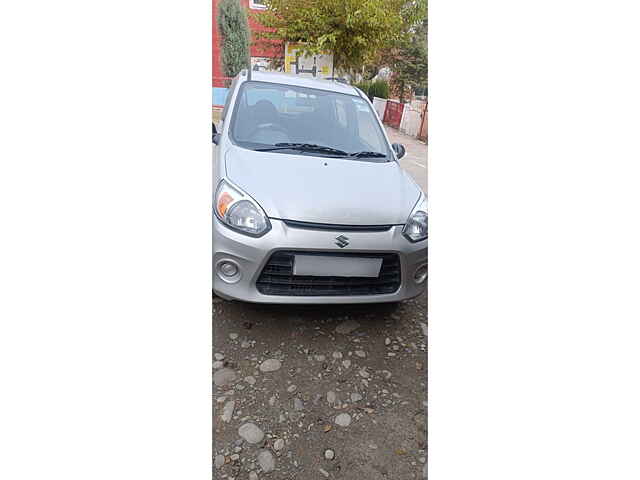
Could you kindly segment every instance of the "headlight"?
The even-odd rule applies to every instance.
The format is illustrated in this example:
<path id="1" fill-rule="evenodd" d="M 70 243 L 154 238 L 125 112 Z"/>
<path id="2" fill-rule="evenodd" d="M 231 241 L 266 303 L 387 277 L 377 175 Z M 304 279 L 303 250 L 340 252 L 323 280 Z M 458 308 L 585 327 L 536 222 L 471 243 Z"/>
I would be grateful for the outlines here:
<path id="1" fill-rule="evenodd" d="M 422 194 L 408 219 L 403 230 L 403 235 L 412 242 L 418 242 L 427 239 L 428 235 L 428 225 L 427 200 L 425 196 Z"/>
<path id="2" fill-rule="evenodd" d="M 266 215 L 262 209 L 250 196 L 223 180 L 220 183 L 216 192 L 214 210 L 217 218 L 231 228 L 251 236 L 260 237 L 270 230 L 271 226 L 269 221 Z"/>

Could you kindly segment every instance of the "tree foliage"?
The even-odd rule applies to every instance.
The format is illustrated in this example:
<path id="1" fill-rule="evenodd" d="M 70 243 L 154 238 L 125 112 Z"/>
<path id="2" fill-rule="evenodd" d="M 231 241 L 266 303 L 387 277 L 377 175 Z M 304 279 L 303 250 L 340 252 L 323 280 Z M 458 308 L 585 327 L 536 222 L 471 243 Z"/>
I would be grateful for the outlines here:
<path id="1" fill-rule="evenodd" d="M 426 89 L 428 72 L 427 35 L 427 21 L 426 16 L 421 22 L 414 26 L 403 40 L 392 47 L 382 52 L 378 58 L 378 62 L 394 71 L 390 80 L 392 89 L 403 101 L 407 89 Z"/>
<path id="2" fill-rule="evenodd" d="M 427 0 L 265 0 L 267 10 L 253 14 L 258 22 L 270 30 L 258 33 L 258 39 L 303 43 L 302 54 L 313 55 L 331 51 L 334 57 L 334 66 L 346 70 L 359 69 L 378 55 L 380 51 L 402 42 L 407 32 L 406 24 L 413 25 L 420 17 L 420 4 Z"/>
<path id="3" fill-rule="evenodd" d="M 244 68 L 248 68 L 249 62 L 249 31 L 247 17 L 245 10 L 240 4 L 238 0 L 222 0 L 219 6 L 218 19 L 218 23 L 222 39 L 222 62 L 225 75 L 229 77 L 234 77 Z"/>
<path id="4" fill-rule="evenodd" d="M 365 80 L 355 84 L 355 86 L 361 89 L 369 98 L 372 102 L 374 97 L 382 98 L 385 99 L 389 98 L 389 85 L 386 81 L 382 80 L 378 80 L 374 81 Z"/>

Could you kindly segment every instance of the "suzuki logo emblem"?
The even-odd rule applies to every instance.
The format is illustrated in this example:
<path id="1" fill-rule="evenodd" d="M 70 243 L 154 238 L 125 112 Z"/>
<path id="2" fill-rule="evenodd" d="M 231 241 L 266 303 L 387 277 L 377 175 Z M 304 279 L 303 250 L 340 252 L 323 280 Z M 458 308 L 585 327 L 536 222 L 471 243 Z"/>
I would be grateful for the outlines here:
<path id="1" fill-rule="evenodd" d="M 349 245 L 349 238 L 343 235 L 337 236 L 335 244 L 341 248 L 343 248 Z"/>

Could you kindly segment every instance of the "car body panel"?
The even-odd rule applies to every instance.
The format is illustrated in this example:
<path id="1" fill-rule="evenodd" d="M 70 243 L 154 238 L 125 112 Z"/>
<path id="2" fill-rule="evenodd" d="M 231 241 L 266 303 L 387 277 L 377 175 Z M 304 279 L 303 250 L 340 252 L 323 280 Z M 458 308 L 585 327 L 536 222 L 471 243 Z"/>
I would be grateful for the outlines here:
<path id="1" fill-rule="evenodd" d="M 240 300 L 253 303 L 302 304 L 319 304 L 334 303 L 338 304 L 395 302 L 416 297 L 424 291 L 425 284 L 418 285 L 410 280 L 416 270 L 427 263 L 427 251 L 426 242 L 410 243 L 402 234 L 402 226 L 394 227 L 384 232 L 346 232 L 350 242 L 348 249 L 342 249 L 335 245 L 335 238 L 341 233 L 332 231 L 320 231 L 291 228 L 281 221 L 272 221 L 272 228 L 265 236 L 258 238 L 248 237 L 225 226 L 214 216 L 214 291 L 220 297 L 231 300 Z M 264 295 L 257 291 L 256 282 L 263 268 L 272 254 L 279 250 L 291 250 L 333 253 L 337 252 L 380 253 L 397 252 L 400 257 L 403 280 L 400 287 L 395 293 L 385 295 L 292 297 L 273 295 Z M 235 283 L 227 283 L 216 274 L 216 266 L 221 262 L 230 260 L 237 264 L 243 274 Z"/>
<path id="2" fill-rule="evenodd" d="M 255 152 L 234 145 L 227 151 L 225 164 L 227 177 L 235 184 L 251 195 L 261 206 L 269 217 L 317 223 L 355 225 L 393 225 L 404 224 L 409 213 L 420 197 L 420 189 L 396 162 L 379 163 L 337 158 L 315 157 L 308 154 L 292 154 L 269 152 Z"/>

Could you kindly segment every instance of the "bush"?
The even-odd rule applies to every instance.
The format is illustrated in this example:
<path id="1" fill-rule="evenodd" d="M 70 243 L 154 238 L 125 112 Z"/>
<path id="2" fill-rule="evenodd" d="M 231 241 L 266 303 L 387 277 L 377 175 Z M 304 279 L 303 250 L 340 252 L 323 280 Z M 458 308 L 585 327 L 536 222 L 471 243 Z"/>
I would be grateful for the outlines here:
<path id="1" fill-rule="evenodd" d="M 371 86 L 372 83 L 369 81 L 362 81 L 353 85 L 363 91 L 369 98 L 371 98 L 369 93 Z"/>
<path id="2" fill-rule="evenodd" d="M 389 86 L 387 82 L 383 80 L 377 80 L 372 82 L 370 81 L 363 81 L 359 83 L 355 84 L 355 86 L 361 89 L 369 98 L 372 102 L 374 97 L 376 97 L 385 99 L 389 98 Z"/>
<path id="3" fill-rule="evenodd" d="M 373 101 L 373 97 L 376 97 L 385 99 L 389 98 L 389 86 L 387 82 L 383 80 L 375 80 L 370 86 L 368 93 L 369 98 Z"/>

